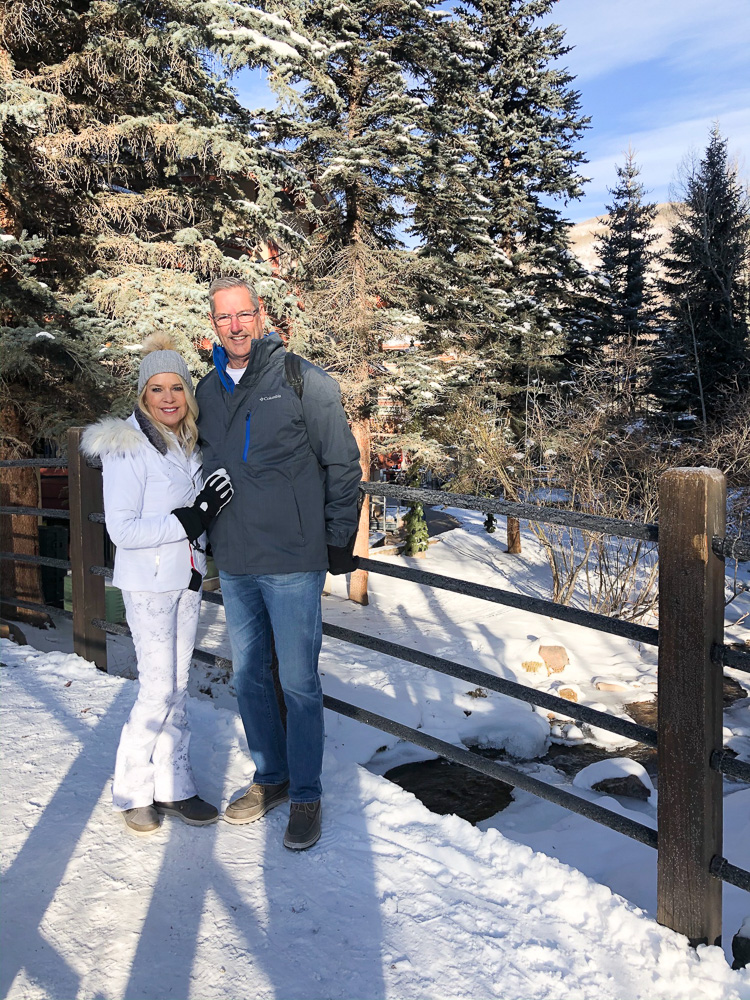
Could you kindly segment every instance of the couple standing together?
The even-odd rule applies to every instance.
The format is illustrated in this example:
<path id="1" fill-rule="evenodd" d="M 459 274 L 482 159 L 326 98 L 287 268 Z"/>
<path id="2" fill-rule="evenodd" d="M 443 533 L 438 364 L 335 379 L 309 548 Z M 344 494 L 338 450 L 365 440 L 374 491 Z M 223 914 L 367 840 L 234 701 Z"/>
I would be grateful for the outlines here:
<path id="1" fill-rule="evenodd" d="M 291 800 L 284 845 L 305 850 L 319 839 L 321 827 L 321 777 L 324 737 L 322 692 L 317 668 L 322 637 L 321 598 L 326 572 L 345 573 L 357 568 L 353 548 L 357 527 L 359 453 L 344 412 L 337 383 L 321 369 L 304 360 L 294 370 L 278 333 L 264 334 L 264 318 L 255 289 L 237 278 L 218 278 L 209 286 L 210 320 L 220 343 L 214 347 L 214 366 L 194 391 L 186 363 L 165 338 L 154 338 L 140 365 L 137 408 L 128 420 L 106 418 L 85 431 L 81 450 L 102 458 L 106 525 L 116 549 L 113 583 L 121 589 L 137 655 L 140 687 L 118 747 L 113 785 L 114 806 L 134 833 L 147 834 L 159 829 L 160 815 L 174 815 L 194 826 L 218 820 L 218 810 L 198 796 L 189 758 L 189 730 L 186 709 L 188 675 L 199 617 L 206 544 L 210 542 L 219 574 L 232 652 L 235 689 L 255 773 L 251 788 L 228 805 L 223 818 L 238 825 L 255 821 L 275 806 Z M 272 642 L 275 646 L 287 715 L 281 719 L 272 672 Z"/>

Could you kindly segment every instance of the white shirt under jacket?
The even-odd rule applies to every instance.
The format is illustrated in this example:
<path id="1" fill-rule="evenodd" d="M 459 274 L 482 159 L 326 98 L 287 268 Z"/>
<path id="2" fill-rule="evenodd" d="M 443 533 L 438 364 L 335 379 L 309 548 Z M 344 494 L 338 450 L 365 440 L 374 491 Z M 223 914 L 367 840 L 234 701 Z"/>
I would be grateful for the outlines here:
<path id="1" fill-rule="evenodd" d="M 82 437 L 81 451 L 90 457 L 98 455 L 102 459 L 105 518 L 107 530 L 116 548 L 113 584 L 122 590 L 163 592 L 188 588 L 191 577 L 191 547 L 181 523 L 171 512 L 174 508 L 191 506 L 202 486 L 201 456 L 197 448 L 189 458 L 179 447 L 169 448 L 162 454 L 163 441 L 154 430 L 148 437 L 133 414 L 126 419 L 106 418 L 87 428 Z M 206 569 L 205 553 L 194 548 L 192 552 L 195 568 L 204 576 Z M 206 534 L 197 539 L 200 549 L 206 549 Z"/>

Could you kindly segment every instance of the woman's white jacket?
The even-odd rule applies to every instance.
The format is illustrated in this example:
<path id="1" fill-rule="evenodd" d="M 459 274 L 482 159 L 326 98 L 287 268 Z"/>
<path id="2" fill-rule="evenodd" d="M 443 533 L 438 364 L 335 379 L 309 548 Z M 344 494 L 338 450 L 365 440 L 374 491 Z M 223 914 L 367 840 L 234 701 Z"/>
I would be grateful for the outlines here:
<path id="1" fill-rule="evenodd" d="M 187 588 L 191 580 L 191 547 L 181 523 L 171 512 L 174 508 L 191 506 L 202 486 L 201 458 L 198 449 L 189 457 L 176 445 L 169 448 L 148 419 L 137 410 L 129 419 L 106 418 L 87 428 L 82 436 L 81 451 L 88 457 L 99 456 L 102 462 L 105 517 L 107 530 L 116 548 L 113 584 L 123 590 L 162 592 Z M 194 567 L 204 576 L 206 568 L 204 533 L 192 549 Z"/>

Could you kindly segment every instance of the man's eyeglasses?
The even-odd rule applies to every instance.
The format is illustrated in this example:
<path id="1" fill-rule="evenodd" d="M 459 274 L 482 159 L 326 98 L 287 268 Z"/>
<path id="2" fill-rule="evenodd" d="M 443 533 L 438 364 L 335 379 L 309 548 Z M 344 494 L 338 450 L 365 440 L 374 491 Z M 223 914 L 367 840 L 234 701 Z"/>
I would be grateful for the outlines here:
<path id="1" fill-rule="evenodd" d="M 218 315 L 212 314 L 215 325 L 219 328 L 226 328 L 230 326 L 233 317 L 236 317 L 239 323 L 243 325 L 250 324 L 259 313 L 259 308 L 251 311 L 244 311 L 236 313 L 227 313 Z"/>

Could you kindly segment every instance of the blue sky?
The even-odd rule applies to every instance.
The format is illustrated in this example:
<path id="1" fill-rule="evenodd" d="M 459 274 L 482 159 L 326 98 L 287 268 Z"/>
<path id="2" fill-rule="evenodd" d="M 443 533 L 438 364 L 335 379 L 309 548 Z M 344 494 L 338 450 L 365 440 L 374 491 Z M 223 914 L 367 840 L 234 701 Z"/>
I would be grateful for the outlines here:
<path id="1" fill-rule="evenodd" d="M 550 18 L 565 27 L 567 43 L 574 47 L 563 62 L 577 78 L 574 85 L 581 93 L 583 111 L 593 119 L 581 145 L 589 160 L 583 171 L 590 178 L 584 199 L 563 208 L 566 216 L 576 223 L 602 213 L 609 198 L 607 189 L 615 184 L 615 164 L 622 162 L 629 144 L 633 147 L 650 200 L 667 201 L 680 164 L 691 151 L 700 155 L 707 144 L 709 128 L 717 120 L 746 179 L 750 168 L 750 0 L 558 0 Z M 233 81 L 248 108 L 275 101 L 259 72 L 242 74 Z"/>
<path id="2" fill-rule="evenodd" d="M 744 177 L 750 167 L 744 156 L 750 151 L 750 3 L 746 0 L 558 0 L 552 19 L 566 28 L 568 44 L 575 46 L 565 59 L 581 93 L 583 111 L 593 118 L 582 144 L 589 160 L 584 172 L 592 179 L 581 202 L 567 206 L 567 215 L 576 222 L 602 213 L 609 198 L 606 189 L 615 185 L 615 163 L 621 163 L 629 143 L 633 148 L 651 201 L 668 201 L 670 185 L 676 178 L 678 165 L 692 151 L 700 155 L 707 144 L 709 128 L 715 119 L 729 142 L 730 154 L 737 156 Z"/>

